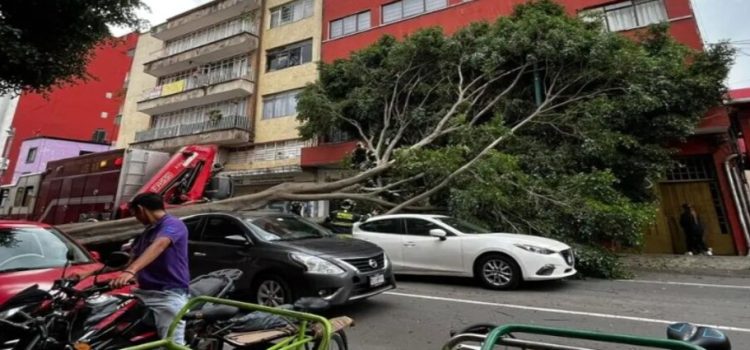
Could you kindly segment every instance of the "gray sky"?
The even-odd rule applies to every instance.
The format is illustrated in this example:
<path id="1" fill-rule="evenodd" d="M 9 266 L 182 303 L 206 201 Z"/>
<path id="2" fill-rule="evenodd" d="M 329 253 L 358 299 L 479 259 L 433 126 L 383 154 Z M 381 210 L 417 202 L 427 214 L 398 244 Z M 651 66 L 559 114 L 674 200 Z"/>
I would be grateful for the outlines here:
<path id="1" fill-rule="evenodd" d="M 728 80 L 730 88 L 737 88 L 750 87 L 750 26 L 747 22 L 750 18 L 750 0 L 692 0 L 703 39 L 707 43 L 713 43 L 723 40 L 730 40 L 738 51 L 735 64 Z"/>
<path id="2" fill-rule="evenodd" d="M 691 0 L 697 16 L 703 39 L 707 43 L 713 43 L 723 40 L 731 40 L 738 50 L 737 59 L 727 83 L 732 88 L 750 87 L 750 26 L 747 22 L 750 18 L 750 0 Z M 152 10 L 140 12 L 142 18 L 147 20 L 153 25 L 160 24 L 170 17 L 207 2 L 209 0 L 143 0 Z M 127 30 L 119 28 L 114 30 L 116 35 L 123 35 Z"/>

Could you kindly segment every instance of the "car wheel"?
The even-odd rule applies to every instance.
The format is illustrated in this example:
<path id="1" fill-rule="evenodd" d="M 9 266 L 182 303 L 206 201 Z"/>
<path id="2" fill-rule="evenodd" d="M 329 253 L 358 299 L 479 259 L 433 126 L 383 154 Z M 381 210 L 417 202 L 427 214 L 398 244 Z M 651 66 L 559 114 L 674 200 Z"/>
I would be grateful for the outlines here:
<path id="1" fill-rule="evenodd" d="M 276 307 L 285 304 L 289 304 L 293 302 L 292 293 L 287 282 L 282 279 L 274 276 L 261 276 L 253 283 L 253 300 L 258 304 L 272 307 Z"/>
<path id="2" fill-rule="evenodd" d="M 521 274 L 520 269 L 515 261 L 511 258 L 507 256 L 499 254 L 493 254 L 482 257 L 477 263 L 475 271 L 475 275 L 484 286 L 490 289 L 501 290 L 515 289 L 521 281 Z"/>

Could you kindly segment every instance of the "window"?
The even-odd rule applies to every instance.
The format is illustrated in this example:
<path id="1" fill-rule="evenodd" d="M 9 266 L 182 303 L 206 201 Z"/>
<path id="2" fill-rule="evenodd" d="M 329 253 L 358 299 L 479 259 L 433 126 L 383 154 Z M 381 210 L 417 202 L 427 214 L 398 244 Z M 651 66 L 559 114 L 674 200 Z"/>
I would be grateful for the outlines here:
<path id="1" fill-rule="evenodd" d="M 370 232 L 379 233 L 403 234 L 403 225 L 401 219 L 385 219 L 383 220 L 378 220 L 369 222 L 364 224 L 360 226 L 360 229 Z"/>
<path id="2" fill-rule="evenodd" d="M 267 59 L 266 66 L 268 72 L 278 70 L 307 63 L 312 61 L 312 38 L 305 41 L 284 47 L 274 49 L 267 52 Z"/>
<path id="3" fill-rule="evenodd" d="M 440 228 L 438 225 L 429 221 L 420 219 L 406 219 L 407 235 L 429 236 L 430 229 L 435 229 Z"/>
<path id="4" fill-rule="evenodd" d="M 103 129 L 96 129 L 93 134 L 92 137 L 92 141 L 98 143 L 104 143 L 106 140 L 106 131 Z"/>
<path id="5" fill-rule="evenodd" d="M 184 222 L 187 228 L 188 232 L 188 237 L 189 241 L 199 241 L 201 232 L 200 230 L 201 217 L 192 217 L 194 218 L 185 219 Z"/>
<path id="6" fill-rule="evenodd" d="M 271 9 L 271 23 L 270 27 L 273 28 L 277 27 L 301 20 L 312 16 L 314 11 L 314 0 L 297 0 Z"/>
<path id="7" fill-rule="evenodd" d="M 295 91 L 277 94 L 264 97 L 263 102 L 263 119 L 269 119 L 296 115 L 297 111 L 297 99 L 299 94 L 299 90 L 295 90 Z"/>
<path id="8" fill-rule="evenodd" d="M 64 266 L 67 261 L 66 256 L 69 250 L 73 256 L 72 264 L 90 263 L 91 261 L 83 250 L 63 236 L 60 232 L 54 229 L 32 228 L 14 228 L 0 230 L 0 242 L 10 242 L 10 244 L 0 244 L 0 272 L 21 268 L 26 270 L 45 269 Z"/>
<path id="9" fill-rule="evenodd" d="M 21 207 L 23 202 L 24 191 L 23 188 L 16 188 L 15 193 L 14 203 L 13 206 L 16 207 Z"/>
<path id="10" fill-rule="evenodd" d="M 208 242 L 227 244 L 237 244 L 237 242 L 226 237 L 237 236 L 245 237 L 245 230 L 238 224 L 236 220 L 222 217 L 214 217 L 208 219 L 203 236 L 203 241 Z"/>
<path id="11" fill-rule="evenodd" d="M 5 207 L 8 203 L 10 189 L 4 189 L 0 190 L 0 207 Z"/>
<path id="12" fill-rule="evenodd" d="M 665 21 L 668 19 L 663 0 L 632 0 L 630 1 L 625 1 L 601 7 L 586 10 L 581 12 L 581 16 L 588 20 L 601 21 L 605 28 L 610 31 L 620 31 L 627 30 Z"/>
<path id="13" fill-rule="evenodd" d="M 370 28 L 371 24 L 371 15 L 370 11 L 352 15 L 336 20 L 330 22 L 330 27 L 329 38 L 335 38 L 366 30 Z"/>
<path id="14" fill-rule="evenodd" d="M 390 23 L 401 19 L 418 15 L 424 13 L 435 11 L 447 7 L 447 0 L 404 0 L 388 4 L 382 7 L 382 23 Z"/>
<path id="15" fill-rule="evenodd" d="M 37 147 L 34 147 L 29 149 L 26 158 L 26 163 L 32 163 L 35 161 L 38 149 Z"/>
<path id="16" fill-rule="evenodd" d="M 22 207 L 28 207 L 30 204 L 31 198 L 33 198 L 34 194 L 34 187 L 32 186 L 27 186 L 29 187 L 25 187 L 24 192 L 22 203 Z"/>
<path id="17" fill-rule="evenodd" d="M 331 235 L 326 229 L 314 223 L 298 217 L 288 216 L 266 216 L 262 217 L 249 219 L 247 221 L 255 231 L 266 241 L 287 241 L 328 237 Z"/>

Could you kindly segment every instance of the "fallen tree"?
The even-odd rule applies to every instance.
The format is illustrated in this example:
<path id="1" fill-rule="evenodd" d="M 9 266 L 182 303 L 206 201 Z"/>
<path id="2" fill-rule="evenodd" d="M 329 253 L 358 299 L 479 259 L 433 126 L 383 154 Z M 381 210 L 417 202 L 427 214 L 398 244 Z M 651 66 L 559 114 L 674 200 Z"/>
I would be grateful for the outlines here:
<path id="1" fill-rule="evenodd" d="M 567 16 L 563 8 L 550 1 L 539 1 L 517 7 L 515 13 L 492 24 L 476 23 L 448 37 L 438 28 L 424 29 L 400 41 L 388 36 L 347 59 L 320 65 L 320 80 L 305 89 L 298 102 L 301 137 L 310 139 L 341 130 L 360 140 L 361 146 L 348 164 L 357 174 L 329 183 L 283 183 L 264 191 L 219 202 L 184 207 L 171 211 L 182 216 L 200 212 L 255 209 L 275 200 L 316 200 L 349 198 L 373 203 L 388 212 L 445 208 L 459 216 L 476 219 L 498 230 L 553 236 L 573 243 L 590 244 L 616 242 L 631 246 L 639 245 L 641 232 L 654 216 L 654 201 L 647 184 L 656 182 L 670 163 L 668 143 L 688 136 L 707 109 L 719 103 L 732 52 L 720 44 L 705 52 L 694 52 L 672 41 L 664 27 L 654 28 L 637 43 L 616 33 L 603 32 L 598 24 Z M 140 229 L 132 219 L 98 223 L 69 225 L 62 227 L 84 242 L 124 239 Z"/>

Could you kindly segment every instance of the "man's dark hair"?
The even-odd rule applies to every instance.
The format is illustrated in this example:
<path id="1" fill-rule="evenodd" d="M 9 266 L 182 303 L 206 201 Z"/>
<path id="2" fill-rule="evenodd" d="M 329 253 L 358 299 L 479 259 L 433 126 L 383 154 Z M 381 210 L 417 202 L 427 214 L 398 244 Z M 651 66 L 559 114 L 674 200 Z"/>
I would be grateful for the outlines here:
<path id="1" fill-rule="evenodd" d="M 139 194 L 133 198 L 130 202 L 128 206 L 132 210 L 139 206 L 143 207 L 144 209 L 152 211 L 165 209 L 163 197 L 159 194 L 151 192 L 147 192 Z"/>

